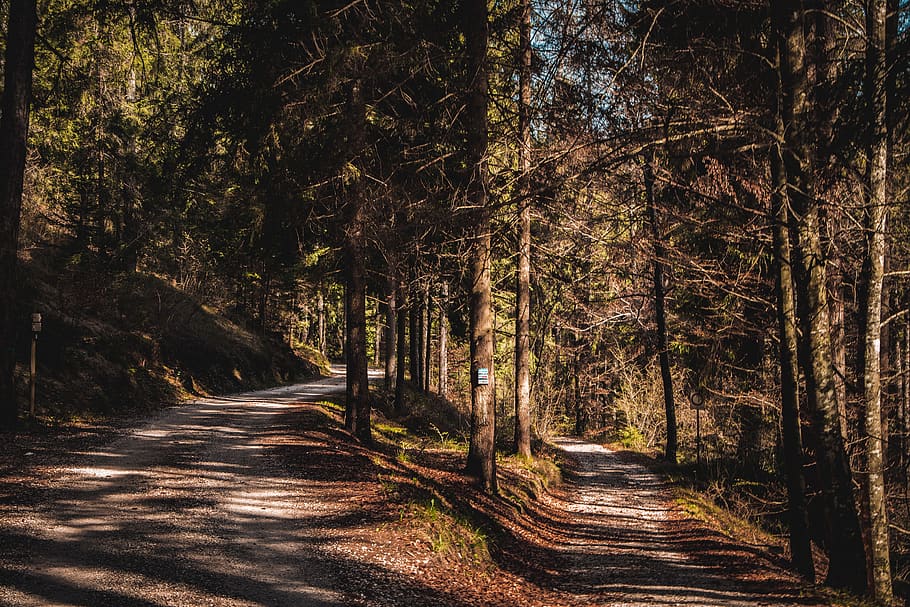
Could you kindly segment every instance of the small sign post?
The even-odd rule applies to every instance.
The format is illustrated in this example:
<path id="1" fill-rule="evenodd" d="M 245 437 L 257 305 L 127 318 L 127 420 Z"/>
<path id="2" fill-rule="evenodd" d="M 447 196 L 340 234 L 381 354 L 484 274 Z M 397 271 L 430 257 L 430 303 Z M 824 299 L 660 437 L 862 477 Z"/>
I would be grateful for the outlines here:
<path id="1" fill-rule="evenodd" d="M 477 370 L 476 385 L 480 386 L 483 385 L 489 385 L 489 368 L 478 368 Z"/>
<path id="2" fill-rule="evenodd" d="M 37 372 L 36 355 L 38 336 L 42 329 L 42 319 L 41 314 L 36 312 L 32 314 L 31 318 L 32 326 L 32 336 L 30 362 L 30 414 L 33 419 L 36 413 L 36 376 Z"/>

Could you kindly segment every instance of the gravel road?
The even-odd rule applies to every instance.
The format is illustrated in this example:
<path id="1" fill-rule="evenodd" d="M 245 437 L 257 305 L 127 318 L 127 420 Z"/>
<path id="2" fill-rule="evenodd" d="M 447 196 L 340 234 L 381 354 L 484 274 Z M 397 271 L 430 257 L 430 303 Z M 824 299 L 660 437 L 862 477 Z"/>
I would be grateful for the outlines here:
<path id="1" fill-rule="evenodd" d="M 670 606 L 707 607 L 741 607 L 810 605 L 820 607 L 828 604 L 806 595 L 802 581 L 772 562 L 755 547 L 733 541 L 682 514 L 675 505 L 673 493 L 668 483 L 631 458 L 629 454 L 610 450 L 598 445 L 572 439 L 560 439 L 557 444 L 569 457 L 573 464 L 569 492 L 571 499 L 560 506 L 574 523 L 562 533 L 561 550 L 566 583 L 561 587 L 576 594 L 589 593 L 591 605 L 607 605 L 611 607 Z"/>
<path id="2" fill-rule="evenodd" d="M 321 400 L 344 391 L 344 379 L 336 377 L 309 384 L 232 397 L 207 399 L 170 410 L 97 453 L 77 454 L 74 466 L 50 471 L 50 477 L 39 481 L 40 502 L 4 508 L 0 560 L 0 604 L 14 606 L 150 607 L 155 606 L 301 606 L 328 607 L 348 603 L 333 587 L 334 571 L 321 556 L 319 520 L 333 507 L 318 498 L 318 487 L 286 477 L 262 441 L 292 430 L 275 423 L 279 415 L 300 402 Z"/>
<path id="3" fill-rule="evenodd" d="M 822 605 L 803 596 L 801 583 L 749 546 L 737 544 L 682 515 L 673 503 L 672 489 L 628 455 L 567 438 L 558 443 L 570 460 L 567 485 L 543 501 L 536 521 L 515 519 L 525 532 L 516 532 L 515 556 L 534 555 L 527 563 L 503 554 L 500 568 L 462 574 L 441 563 L 416 528 L 400 524 L 402 506 L 389 502 L 375 470 L 378 454 L 363 449 L 325 421 L 325 411 L 307 404 L 344 392 L 342 376 L 303 385 L 200 401 L 166 410 L 138 428 L 71 454 L 72 448 L 27 455 L 44 462 L 18 469 L 6 461 L 0 491 L 0 605 L 12 607 L 55 606 L 104 607 L 302 607 L 439 605 L 443 607 L 669 606 L 730 607 Z M 460 479 L 460 460 L 441 474 Z M 398 469 L 399 474 L 431 473 L 418 467 Z M 504 500 L 491 501 L 498 508 L 509 508 Z"/>

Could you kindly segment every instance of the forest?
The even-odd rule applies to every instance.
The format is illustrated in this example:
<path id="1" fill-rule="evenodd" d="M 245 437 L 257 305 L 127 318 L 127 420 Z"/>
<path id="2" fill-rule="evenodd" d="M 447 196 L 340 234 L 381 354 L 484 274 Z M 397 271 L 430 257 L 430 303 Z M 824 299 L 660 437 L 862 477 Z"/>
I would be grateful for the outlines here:
<path id="1" fill-rule="evenodd" d="M 246 362 L 262 383 L 287 381 L 300 356 L 323 355 L 346 366 L 345 428 L 358 440 L 369 443 L 373 408 L 383 406 L 403 416 L 415 394 L 436 394 L 465 410 L 466 469 L 486 493 L 497 492 L 497 451 L 532 458 L 542 438 L 572 434 L 656 450 L 787 538 L 792 569 L 813 581 L 819 554 L 829 562 L 823 583 L 889 604 L 910 589 L 910 53 L 910 4 L 902 0 L 423 0 L 11 0 L 0 7 L 5 30 L 0 138 L 0 427 L 12 433 L 28 425 L 30 317 L 43 314 L 38 375 L 52 382 L 41 411 L 59 417 L 80 398 L 104 399 L 111 414 L 127 394 L 158 398 L 246 387 Z M 219 358 L 189 336 L 162 329 L 162 298 L 184 301 L 187 325 L 237 328 L 220 380 L 206 375 Z M 371 388 L 368 369 L 384 369 L 384 379 Z M 194 350 L 198 360 L 177 364 L 180 350 Z"/>

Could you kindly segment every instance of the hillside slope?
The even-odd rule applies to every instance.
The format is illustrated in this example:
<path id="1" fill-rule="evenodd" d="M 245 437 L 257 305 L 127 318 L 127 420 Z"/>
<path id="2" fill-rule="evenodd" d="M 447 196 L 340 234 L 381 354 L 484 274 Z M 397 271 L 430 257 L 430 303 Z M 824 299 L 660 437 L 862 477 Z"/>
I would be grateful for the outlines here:
<path id="1" fill-rule="evenodd" d="M 44 326 L 38 341 L 38 414 L 62 419 L 76 415 L 116 414 L 148 409 L 189 396 L 247 390 L 320 375 L 320 362 L 304 360 L 276 335 L 262 335 L 237 325 L 156 275 L 137 273 L 110 275 L 98 268 L 74 267 L 58 270 L 59 265 L 33 259 L 23 264 L 23 292 L 17 313 L 24 325 L 16 346 L 18 360 L 17 375 L 24 410 L 28 386 L 29 319 L 32 312 L 41 312 Z"/>

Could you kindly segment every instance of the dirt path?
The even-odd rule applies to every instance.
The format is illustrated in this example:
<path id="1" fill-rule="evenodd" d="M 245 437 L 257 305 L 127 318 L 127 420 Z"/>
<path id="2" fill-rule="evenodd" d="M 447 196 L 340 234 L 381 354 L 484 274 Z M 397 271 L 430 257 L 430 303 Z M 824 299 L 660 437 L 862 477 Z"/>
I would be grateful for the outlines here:
<path id="1" fill-rule="evenodd" d="M 331 606 L 344 604 L 343 596 L 333 589 L 334 570 L 321 557 L 319 519 L 333 506 L 317 495 L 319 488 L 287 477 L 262 444 L 270 435 L 291 430 L 275 423 L 280 414 L 302 401 L 317 401 L 344 388 L 343 379 L 335 378 L 289 389 L 283 388 L 240 397 L 212 399 L 167 411 L 154 421 L 107 446 L 104 451 L 83 455 L 69 468 L 46 470 L 51 478 L 38 478 L 30 489 L 34 503 L 5 504 L 2 510 L 3 531 L 0 546 L 0 605 L 56 605 L 96 607 L 298 605 Z"/>
<path id="2" fill-rule="evenodd" d="M 408 462 L 361 448 L 338 430 L 338 416 L 311 404 L 344 390 L 342 377 L 310 384 L 200 402 L 167 410 L 140 428 L 69 455 L 60 464 L 61 450 L 25 454 L 34 462 L 16 476 L 7 460 L 0 490 L 0 606 L 158 607 L 445 606 L 696 606 L 820 605 L 801 596 L 798 582 L 746 546 L 736 545 L 677 513 L 666 485 L 626 455 L 574 440 L 559 441 L 574 465 L 566 487 L 520 516 L 507 500 L 491 500 L 477 493 L 460 472 L 463 457 L 455 452 L 425 453 L 425 461 Z M 435 487 L 452 501 L 472 505 L 505 529 L 495 556 L 497 567 L 480 566 L 435 553 L 422 529 L 408 523 L 407 498 L 394 492 L 408 483 L 422 491 Z"/>
<path id="3" fill-rule="evenodd" d="M 805 605 L 825 605 L 816 599 L 805 597 L 800 581 L 771 562 L 755 548 L 736 543 L 697 522 L 687 518 L 675 507 L 672 493 L 667 483 L 633 460 L 629 455 L 577 440 L 561 439 L 557 443 L 575 463 L 569 493 L 574 499 L 559 506 L 570 514 L 571 528 L 563 527 L 560 551 L 567 577 L 562 589 L 578 594 L 588 593 L 592 605 L 609 605 L 613 607 L 656 606 L 742 607 Z"/>

